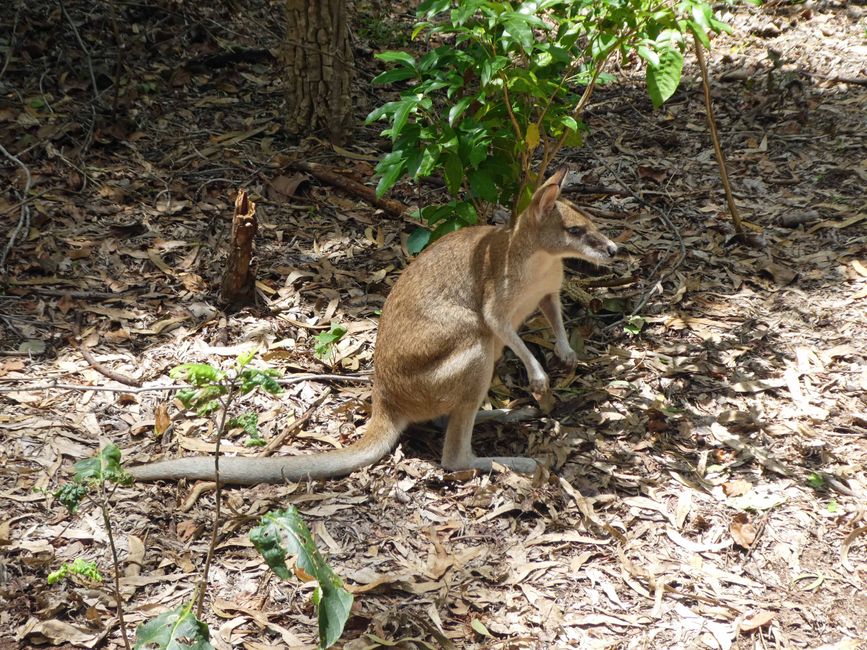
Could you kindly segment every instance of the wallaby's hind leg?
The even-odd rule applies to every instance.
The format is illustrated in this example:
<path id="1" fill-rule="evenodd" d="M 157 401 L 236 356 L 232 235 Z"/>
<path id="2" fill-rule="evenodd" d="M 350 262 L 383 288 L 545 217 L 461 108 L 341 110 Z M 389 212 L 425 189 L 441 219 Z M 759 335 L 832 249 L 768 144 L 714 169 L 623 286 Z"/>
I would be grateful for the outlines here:
<path id="1" fill-rule="evenodd" d="M 478 457 L 473 453 L 472 440 L 474 422 L 479 408 L 488 390 L 496 356 L 493 349 L 493 341 L 483 339 L 479 344 L 454 354 L 448 367 L 451 372 L 447 380 L 448 390 L 463 396 L 455 404 L 447 415 L 448 419 L 442 455 L 442 466 L 449 470 L 472 469 L 490 470 L 493 460 L 518 472 L 531 473 L 536 469 L 536 462 L 530 458 L 516 457 Z"/>
<path id="2" fill-rule="evenodd" d="M 508 467 L 516 472 L 525 473 L 533 473 L 537 466 L 536 461 L 530 458 L 522 457 L 476 457 L 472 450 L 472 440 L 473 426 L 480 401 L 478 402 L 466 402 L 460 405 L 450 413 L 444 443 L 442 459 L 442 465 L 446 470 L 478 469 L 489 472 L 493 461 Z"/>

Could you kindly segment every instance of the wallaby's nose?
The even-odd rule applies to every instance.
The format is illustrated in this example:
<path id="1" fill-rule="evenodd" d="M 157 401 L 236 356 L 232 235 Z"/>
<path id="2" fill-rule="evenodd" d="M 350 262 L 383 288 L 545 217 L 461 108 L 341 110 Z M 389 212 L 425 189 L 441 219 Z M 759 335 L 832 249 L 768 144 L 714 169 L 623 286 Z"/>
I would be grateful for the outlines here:
<path id="1" fill-rule="evenodd" d="M 610 257 L 614 257 L 617 253 L 619 249 L 617 244 L 613 242 L 609 242 L 607 246 L 607 251 Z"/>

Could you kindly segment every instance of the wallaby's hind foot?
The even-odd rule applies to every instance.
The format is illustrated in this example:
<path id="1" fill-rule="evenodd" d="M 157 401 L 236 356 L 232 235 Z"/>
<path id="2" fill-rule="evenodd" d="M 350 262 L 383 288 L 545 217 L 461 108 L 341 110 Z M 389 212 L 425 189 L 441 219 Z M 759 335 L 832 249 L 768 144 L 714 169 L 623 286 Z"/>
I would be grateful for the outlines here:
<path id="1" fill-rule="evenodd" d="M 491 471 L 494 462 L 507 467 L 516 473 L 529 474 L 535 473 L 539 463 L 532 458 L 524 457 L 481 457 L 471 456 L 467 458 L 443 463 L 443 467 L 450 471 L 454 471 L 470 469 L 476 469 L 487 472 Z"/>

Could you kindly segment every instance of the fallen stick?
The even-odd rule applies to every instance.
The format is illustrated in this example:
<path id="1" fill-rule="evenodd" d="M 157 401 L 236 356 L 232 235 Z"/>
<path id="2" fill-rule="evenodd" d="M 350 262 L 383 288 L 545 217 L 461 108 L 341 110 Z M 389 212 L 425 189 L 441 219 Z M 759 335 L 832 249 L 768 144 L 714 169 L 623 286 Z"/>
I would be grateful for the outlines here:
<path id="1" fill-rule="evenodd" d="M 373 205 L 386 211 L 395 216 L 404 217 L 409 211 L 409 207 L 397 200 L 377 197 L 374 189 L 328 169 L 322 165 L 316 163 L 295 160 L 288 162 L 288 167 L 294 170 L 308 173 L 321 181 L 358 197 Z"/>

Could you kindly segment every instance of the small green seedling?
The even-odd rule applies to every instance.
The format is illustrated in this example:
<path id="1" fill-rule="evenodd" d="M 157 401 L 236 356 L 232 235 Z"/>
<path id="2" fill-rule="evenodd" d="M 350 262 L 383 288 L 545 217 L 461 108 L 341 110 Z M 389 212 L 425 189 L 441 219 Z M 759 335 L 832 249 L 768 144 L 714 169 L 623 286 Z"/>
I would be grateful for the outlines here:
<path id="1" fill-rule="evenodd" d="M 250 531 L 250 539 L 265 561 L 278 577 L 288 581 L 293 574 L 304 582 L 315 580 L 317 584 L 312 597 L 319 623 L 319 648 L 328 648 L 339 640 L 349 615 L 354 597 L 344 588 L 341 580 L 331 569 L 319 552 L 309 530 L 294 506 L 290 506 L 287 510 L 271 512 L 263 517 L 259 526 Z M 296 560 L 291 571 L 286 562 L 287 556 L 294 556 Z"/>
<path id="2" fill-rule="evenodd" d="M 260 437 L 258 426 L 259 415 L 254 412 L 247 412 L 232 418 L 228 421 L 227 425 L 229 429 L 238 428 L 243 430 L 249 437 L 245 440 L 244 445 L 248 447 L 258 447 L 266 445 L 266 441 Z"/>
<path id="3" fill-rule="evenodd" d="M 347 330 L 344 326 L 333 324 L 328 331 L 324 331 L 315 336 L 314 354 L 316 358 L 324 361 L 331 362 L 335 356 L 336 345 L 347 332 Z"/>
<path id="4" fill-rule="evenodd" d="M 139 626 L 136 631 L 135 650 L 214 650 L 209 641 L 209 633 L 208 626 L 193 614 L 193 603 L 191 602 L 164 613 Z"/>
<path id="5" fill-rule="evenodd" d="M 72 514 L 77 513 L 83 501 L 87 498 L 97 505 L 101 512 L 112 556 L 113 576 L 112 594 L 116 603 L 118 620 L 125 648 L 129 649 L 120 588 L 120 566 L 110 518 L 111 498 L 118 487 L 131 484 L 133 479 L 121 466 L 121 452 L 116 445 L 109 443 L 101 449 L 96 456 L 78 461 L 74 466 L 73 482 L 63 485 L 54 492 L 54 496 Z M 94 563 L 77 558 L 71 563 L 66 563 L 48 576 L 48 584 L 54 584 L 63 579 L 68 578 L 96 584 L 102 582 L 102 577 Z"/>
<path id="6" fill-rule="evenodd" d="M 807 477 L 807 482 L 810 487 L 815 490 L 823 490 L 826 486 L 824 477 L 820 474 L 816 472 L 811 472 Z"/>
<path id="7" fill-rule="evenodd" d="M 72 563 L 65 563 L 57 570 L 50 573 L 47 577 L 47 584 L 52 585 L 62 580 L 68 579 L 79 580 L 86 584 L 91 585 L 101 583 L 103 578 L 97 566 L 94 562 L 84 560 L 80 558 L 76 558 Z"/>
<path id="8" fill-rule="evenodd" d="M 646 320 L 642 316 L 633 315 L 627 317 L 624 327 L 625 332 L 633 336 L 639 335 L 646 324 Z"/>

